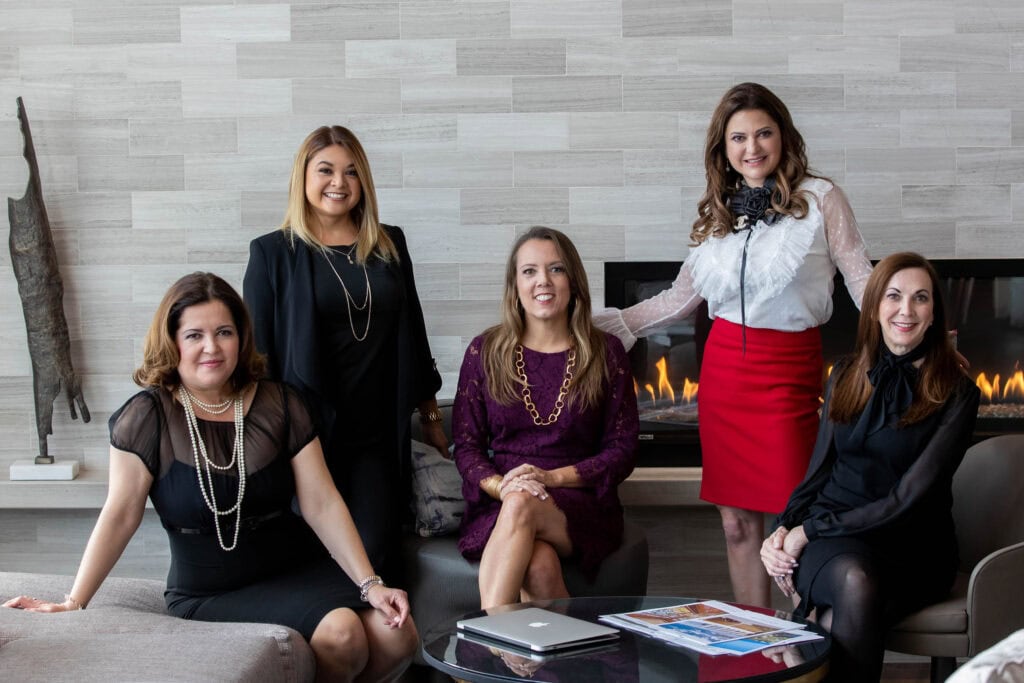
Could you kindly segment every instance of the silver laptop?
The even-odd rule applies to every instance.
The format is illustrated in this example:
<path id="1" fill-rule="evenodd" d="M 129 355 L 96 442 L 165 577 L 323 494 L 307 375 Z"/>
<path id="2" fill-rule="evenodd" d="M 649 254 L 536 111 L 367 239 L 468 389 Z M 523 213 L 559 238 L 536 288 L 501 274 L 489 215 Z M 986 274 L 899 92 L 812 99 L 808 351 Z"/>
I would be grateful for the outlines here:
<path id="1" fill-rule="evenodd" d="M 537 608 L 528 608 L 458 621 L 457 628 L 462 631 L 478 634 L 537 652 L 548 652 L 611 640 L 619 637 L 617 629 Z"/>

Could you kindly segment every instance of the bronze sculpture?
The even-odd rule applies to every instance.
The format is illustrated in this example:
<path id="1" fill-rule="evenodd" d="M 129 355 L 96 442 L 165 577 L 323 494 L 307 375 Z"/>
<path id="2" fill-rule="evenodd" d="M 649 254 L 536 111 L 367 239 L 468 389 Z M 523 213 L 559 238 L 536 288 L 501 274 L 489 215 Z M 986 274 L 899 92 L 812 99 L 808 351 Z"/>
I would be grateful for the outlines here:
<path id="1" fill-rule="evenodd" d="M 69 332 L 62 305 L 63 287 L 50 226 L 43 199 L 38 165 L 22 97 L 17 97 L 18 115 L 24 140 L 24 156 L 29 166 L 29 178 L 25 194 L 21 199 L 8 198 L 10 233 L 9 242 L 13 268 L 24 313 L 33 374 L 33 387 L 39 448 L 35 464 L 51 464 L 55 459 L 48 454 L 47 438 L 52 432 L 53 403 L 63 383 L 72 419 L 77 419 L 76 403 L 85 423 L 90 420 L 90 414 L 81 391 L 81 383 L 72 366 Z"/>

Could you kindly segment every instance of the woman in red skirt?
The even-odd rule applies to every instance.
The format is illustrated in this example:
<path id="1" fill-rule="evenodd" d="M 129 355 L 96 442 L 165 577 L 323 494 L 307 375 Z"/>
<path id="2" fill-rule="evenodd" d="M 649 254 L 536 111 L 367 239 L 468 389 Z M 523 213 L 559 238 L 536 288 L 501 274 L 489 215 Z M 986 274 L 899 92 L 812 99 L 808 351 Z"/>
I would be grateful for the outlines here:
<path id="1" fill-rule="evenodd" d="M 741 603 L 768 606 L 770 587 L 759 557 L 765 513 L 779 513 L 806 470 L 815 439 L 822 375 L 821 339 L 817 328 L 831 317 L 833 280 L 837 266 L 858 308 L 871 267 L 852 209 L 842 191 L 830 181 L 809 171 L 804 142 L 784 104 L 768 89 L 752 82 L 731 87 L 714 111 L 707 134 L 705 152 L 707 188 L 698 205 L 698 215 L 690 235 L 694 246 L 670 289 L 627 309 L 607 309 L 595 315 L 595 322 L 630 347 L 636 339 L 688 315 L 705 299 L 714 322 L 704 353 L 700 376 L 699 429 L 703 454 L 702 498 L 718 506 L 722 518 L 734 596 Z"/>

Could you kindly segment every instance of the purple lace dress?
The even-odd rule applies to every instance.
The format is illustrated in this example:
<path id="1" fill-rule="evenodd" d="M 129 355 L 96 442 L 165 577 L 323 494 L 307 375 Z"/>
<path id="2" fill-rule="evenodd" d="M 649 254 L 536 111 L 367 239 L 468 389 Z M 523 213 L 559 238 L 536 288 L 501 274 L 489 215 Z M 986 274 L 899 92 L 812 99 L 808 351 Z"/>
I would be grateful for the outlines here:
<path id="1" fill-rule="evenodd" d="M 479 488 L 479 481 L 496 474 L 503 474 L 524 462 L 549 470 L 573 464 L 586 487 L 548 489 L 554 502 L 566 515 L 574 555 L 586 575 L 593 577 L 601 561 L 622 543 L 623 513 L 616 487 L 631 473 L 634 465 L 639 426 L 635 394 L 628 359 L 620 342 L 609 334 L 607 341 L 608 376 L 600 406 L 581 410 L 579 404 L 566 405 L 555 424 L 536 426 L 521 400 L 504 406 L 488 395 L 480 353 L 483 336 L 474 339 L 465 353 L 453 409 L 453 434 L 456 464 L 462 476 L 466 510 L 460 532 L 459 549 L 467 559 L 478 561 L 493 528 L 501 505 Z M 525 371 L 529 380 L 533 401 L 542 417 L 549 416 L 564 377 L 567 352 L 545 353 L 524 349 Z"/>

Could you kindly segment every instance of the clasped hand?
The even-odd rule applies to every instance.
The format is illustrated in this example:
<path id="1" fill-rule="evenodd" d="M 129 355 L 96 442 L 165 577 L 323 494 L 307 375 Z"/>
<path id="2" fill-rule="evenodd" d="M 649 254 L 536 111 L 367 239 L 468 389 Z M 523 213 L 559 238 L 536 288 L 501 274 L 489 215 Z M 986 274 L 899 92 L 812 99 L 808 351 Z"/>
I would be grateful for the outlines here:
<path id="1" fill-rule="evenodd" d="M 519 491 L 528 493 L 542 500 L 548 499 L 547 488 L 553 484 L 551 473 L 547 470 L 528 464 L 523 464 L 514 468 L 504 475 L 500 487 L 502 494 L 513 491 Z"/>
<path id="2" fill-rule="evenodd" d="M 786 597 L 791 597 L 795 592 L 795 586 L 793 582 L 793 571 L 798 565 L 798 559 L 807 543 L 807 539 L 802 526 L 796 526 L 793 530 L 789 530 L 784 527 L 779 527 L 763 542 L 760 553 L 762 562 L 767 572 L 774 580 Z"/>

